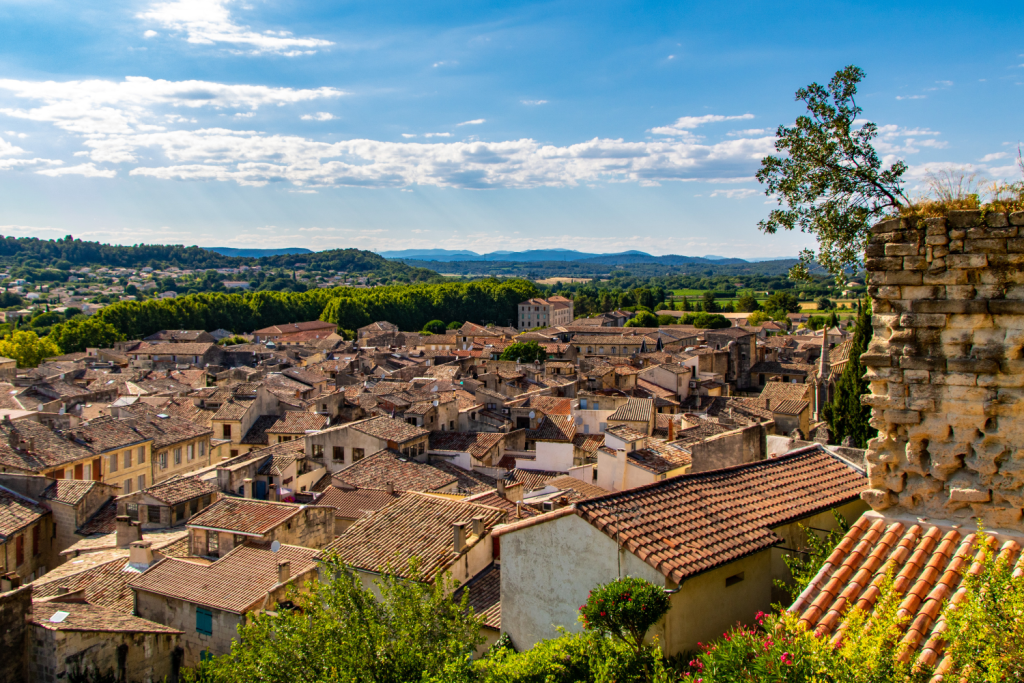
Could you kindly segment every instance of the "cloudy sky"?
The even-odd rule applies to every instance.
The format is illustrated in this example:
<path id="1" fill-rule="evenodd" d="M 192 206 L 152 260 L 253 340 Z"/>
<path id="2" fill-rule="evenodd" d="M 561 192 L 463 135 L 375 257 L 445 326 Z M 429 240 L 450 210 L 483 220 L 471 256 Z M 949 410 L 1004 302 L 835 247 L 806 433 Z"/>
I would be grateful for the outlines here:
<path id="1" fill-rule="evenodd" d="M 1016 3 L 879 3 L 539 2 L 533 3 L 258 0 L 0 0 L 0 234 L 218 246 L 400 249 L 434 247 L 481 251 L 562 247 L 604 252 L 632 249 L 692 255 L 789 256 L 808 244 L 803 235 L 760 236 L 755 225 L 771 208 L 753 177 L 760 157 L 773 150 L 773 130 L 801 113 L 792 92 L 852 62 L 868 71 L 859 99 L 867 118 L 881 125 L 880 152 L 909 162 L 912 190 L 930 169 L 961 165 L 992 178 L 1019 178 L 1013 159 L 1024 134 L 1024 14 Z"/>

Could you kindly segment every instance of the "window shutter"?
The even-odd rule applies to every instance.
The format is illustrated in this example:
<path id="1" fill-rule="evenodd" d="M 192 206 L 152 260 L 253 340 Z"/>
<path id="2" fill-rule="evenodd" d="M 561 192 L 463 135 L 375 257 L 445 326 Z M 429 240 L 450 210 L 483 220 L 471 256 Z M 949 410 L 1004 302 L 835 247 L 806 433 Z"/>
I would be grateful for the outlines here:
<path id="1" fill-rule="evenodd" d="M 196 632 L 207 635 L 212 635 L 212 614 L 209 610 L 202 608 L 197 608 L 196 615 Z"/>

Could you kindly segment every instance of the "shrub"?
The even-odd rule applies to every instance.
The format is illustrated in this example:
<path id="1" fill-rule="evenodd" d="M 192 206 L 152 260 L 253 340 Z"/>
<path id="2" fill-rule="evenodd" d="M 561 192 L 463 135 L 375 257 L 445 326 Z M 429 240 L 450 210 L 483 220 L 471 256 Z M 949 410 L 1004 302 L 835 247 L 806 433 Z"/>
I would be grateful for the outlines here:
<path id="1" fill-rule="evenodd" d="M 447 329 L 446 325 L 440 320 L 435 319 L 427 322 L 423 327 L 423 331 L 435 335 L 440 335 L 445 333 Z"/>
<path id="2" fill-rule="evenodd" d="M 639 654 L 646 632 L 669 610 L 669 598 L 662 589 L 643 579 L 627 576 L 599 586 L 590 592 L 587 603 L 579 608 L 580 619 L 586 630 L 617 638 L 633 647 Z"/>

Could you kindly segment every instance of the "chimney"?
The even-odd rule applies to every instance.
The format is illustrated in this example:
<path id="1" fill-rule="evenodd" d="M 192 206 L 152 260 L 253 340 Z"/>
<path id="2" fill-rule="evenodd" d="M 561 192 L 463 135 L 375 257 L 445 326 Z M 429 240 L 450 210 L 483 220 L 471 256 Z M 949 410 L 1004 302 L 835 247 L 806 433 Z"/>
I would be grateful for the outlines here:
<path id="1" fill-rule="evenodd" d="M 141 540 L 138 533 L 137 527 L 133 527 L 131 519 L 126 515 L 117 515 L 115 524 L 116 532 L 116 544 L 117 548 L 128 548 L 133 541 Z"/>
<path id="2" fill-rule="evenodd" d="M 154 563 L 154 555 L 151 541 L 140 540 L 130 543 L 129 563 L 132 568 L 144 570 Z"/>
<path id="3" fill-rule="evenodd" d="M 250 499 L 253 497 L 253 482 L 251 478 L 245 478 L 243 481 L 243 497 Z"/>
<path id="4" fill-rule="evenodd" d="M 524 488 L 522 482 L 511 484 L 505 486 L 505 498 L 510 501 L 515 502 L 522 502 L 524 498 Z"/>
<path id="5" fill-rule="evenodd" d="M 517 519 L 522 519 L 522 507 L 523 503 L 521 501 L 517 501 L 516 504 L 516 515 Z"/>
<path id="6" fill-rule="evenodd" d="M 395 490 L 393 482 L 387 482 L 386 485 L 386 491 L 389 496 L 394 496 L 395 494 Z"/>
<path id="7" fill-rule="evenodd" d="M 766 397 L 765 402 L 765 409 L 767 410 L 771 410 L 771 399 Z"/>
<path id="8" fill-rule="evenodd" d="M 472 533 L 479 538 L 483 536 L 485 532 L 485 522 L 483 516 L 476 516 L 472 518 Z"/>
<path id="9" fill-rule="evenodd" d="M 455 552 L 460 554 L 466 550 L 467 538 L 466 528 L 469 523 L 467 522 L 456 522 L 453 524 L 454 536 L 454 548 Z"/>
<path id="10" fill-rule="evenodd" d="M 668 431 L 668 441 L 674 441 L 674 421 L 670 416 L 669 420 Z"/>
<path id="11" fill-rule="evenodd" d="M 22 577 L 15 572 L 10 572 L 0 577 L 0 592 L 7 592 L 21 587 L 22 583 Z"/>
<path id="12" fill-rule="evenodd" d="M 499 478 L 497 481 L 497 492 L 500 497 L 505 498 L 506 496 L 506 483 L 504 479 Z"/>
<path id="13" fill-rule="evenodd" d="M 290 561 L 282 561 L 278 563 L 278 583 L 283 583 L 287 582 L 290 578 Z"/>

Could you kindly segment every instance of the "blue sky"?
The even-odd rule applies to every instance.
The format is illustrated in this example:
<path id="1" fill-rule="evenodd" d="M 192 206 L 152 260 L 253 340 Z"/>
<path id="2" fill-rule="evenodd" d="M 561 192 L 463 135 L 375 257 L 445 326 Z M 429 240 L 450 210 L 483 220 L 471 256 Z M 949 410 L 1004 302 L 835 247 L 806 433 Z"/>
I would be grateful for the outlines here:
<path id="1" fill-rule="evenodd" d="M 457 2 L 305 2 L 301 0 L 121 0 L 61 2 L 46 0 L 0 0 L 0 234 L 218 246 L 399 249 L 433 247 L 481 251 L 561 247 L 603 252 L 631 249 L 692 255 L 787 256 L 810 244 L 804 234 L 761 236 L 755 225 L 771 208 L 753 178 L 760 157 L 772 150 L 772 131 L 801 113 L 792 92 L 852 62 L 867 71 L 858 102 L 883 131 L 878 147 L 886 157 L 907 159 L 913 191 L 927 172 L 951 166 L 970 168 L 989 178 L 1020 178 L 1013 162 L 1024 119 L 1024 14 L 1017 3 L 765 3 Z"/>

